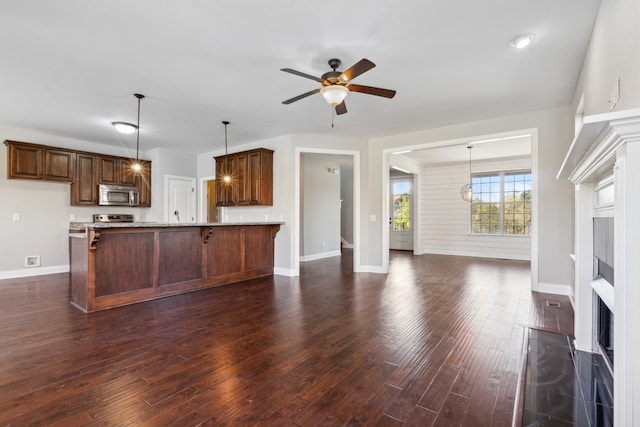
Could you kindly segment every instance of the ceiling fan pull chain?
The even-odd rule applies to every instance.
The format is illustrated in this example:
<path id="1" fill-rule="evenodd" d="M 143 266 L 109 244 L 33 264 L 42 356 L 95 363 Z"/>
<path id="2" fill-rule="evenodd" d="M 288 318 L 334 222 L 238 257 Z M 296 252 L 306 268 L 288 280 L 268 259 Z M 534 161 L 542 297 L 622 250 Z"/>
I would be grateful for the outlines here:
<path id="1" fill-rule="evenodd" d="M 334 121 L 335 115 L 335 111 L 332 105 L 331 109 L 332 113 L 331 120 L 331 127 L 334 128 Z"/>

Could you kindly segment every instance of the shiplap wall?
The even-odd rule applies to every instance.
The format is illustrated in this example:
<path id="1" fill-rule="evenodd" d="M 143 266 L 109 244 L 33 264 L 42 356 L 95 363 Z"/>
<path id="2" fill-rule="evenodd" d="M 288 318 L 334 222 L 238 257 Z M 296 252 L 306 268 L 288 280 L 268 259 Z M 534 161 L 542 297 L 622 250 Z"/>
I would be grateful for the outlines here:
<path id="1" fill-rule="evenodd" d="M 434 167 L 425 167 L 420 176 L 420 200 L 418 217 L 421 225 L 419 238 L 420 252 L 425 253 L 527 260 L 531 260 L 531 236 L 477 235 L 472 235 L 469 231 L 469 220 L 470 204 L 460 198 L 460 188 L 469 181 L 469 163 L 461 163 Z M 472 173 L 531 169 L 531 158 L 514 158 L 500 161 L 473 162 Z"/>

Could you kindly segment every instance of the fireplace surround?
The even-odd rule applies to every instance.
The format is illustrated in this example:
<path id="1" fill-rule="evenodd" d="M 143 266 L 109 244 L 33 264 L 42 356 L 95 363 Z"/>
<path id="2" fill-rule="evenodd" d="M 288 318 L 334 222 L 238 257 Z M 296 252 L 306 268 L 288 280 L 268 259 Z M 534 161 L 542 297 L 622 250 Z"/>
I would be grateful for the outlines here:
<path id="1" fill-rule="evenodd" d="M 568 179 L 574 186 L 574 273 L 573 296 L 575 319 L 575 348 L 585 352 L 610 354 L 613 361 L 614 394 L 615 398 L 614 413 L 615 425 L 625 426 L 633 424 L 640 414 L 640 369 L 636 366 L 640 356 L 640 337 L 636 331 L 640 322 L 640 233 L 640 193 L 637 186 L 640 181 L 640 108 L 580 117 L 576 117 L 576 133 L 558 174 L 557 179 Z M 594 221 L 596 217 L 613 217 L 613 253 L 611 281 L 615 280 L 615 286 L 600 274 L 594 280 Z M 608 343 L 606 337 L 602 337 L 604 345 L 597 341 L 600 323 L 609 332 Z M 606 314 L 599 316 L 603 303 L 612 314 L 607 322 Z"/>

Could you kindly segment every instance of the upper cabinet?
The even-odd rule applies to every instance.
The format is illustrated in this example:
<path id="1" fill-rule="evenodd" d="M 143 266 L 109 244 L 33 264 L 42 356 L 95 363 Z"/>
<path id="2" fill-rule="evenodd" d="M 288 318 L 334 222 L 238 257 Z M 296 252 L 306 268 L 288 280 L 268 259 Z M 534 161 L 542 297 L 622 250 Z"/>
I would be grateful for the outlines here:
<path id="1" fill-rule="evenodd" d="M 271 206 L 273 202 L 273 150 L 260 148 L 252 150 L 216 157 L 216 174 L 217 179 L 216 206 Z M 230 182 L 224 182 L 224 175 L 229 175 L 231 178 Z"/>
<path id="2" fill-rule="evenodd" d="M 6 140 L 5 144 L 8 150 L 7 177 L 11 179 L 27 179 L 66 182 L 71 183 L 71 205 L 85 205 L 89 206 L 98 204 L 98 184 L 112 184 L 134 186 L 138 188 L 140 193 L 139 207 L 151 207 L 151 161 L 141 160 L 142 170 L 136 173 L 132 167 L 134 160 L 122 157 L 70 150 L 30 143 Z"/>
<path id="3" fill-rule="evenodd" d="M 78 153 L 76 159 L 76 177 L 71 186 L 71 205 L 96 205 L 98 202 L 98 196 L 97 167 L 100 157 L 93 154 Z"/>
<path id="4" fill-rule="evenodd" d="M 109 156 L 101 156 L 98 165 L 99 169 L 98 176 L 99 184 L 109 184 L 135 186 L 136 182 L 136 174 L 132 168 L 133 160 L 124 158 Z"/>
<path id="5" fill-rule="evenodd" d="M 8 155 L 7 176 L 11 179 L 27 179 L 72 182 L 74 178 L 76 155 L 74 151 L 15 141 L 4 141 L 8 148 Z"/>

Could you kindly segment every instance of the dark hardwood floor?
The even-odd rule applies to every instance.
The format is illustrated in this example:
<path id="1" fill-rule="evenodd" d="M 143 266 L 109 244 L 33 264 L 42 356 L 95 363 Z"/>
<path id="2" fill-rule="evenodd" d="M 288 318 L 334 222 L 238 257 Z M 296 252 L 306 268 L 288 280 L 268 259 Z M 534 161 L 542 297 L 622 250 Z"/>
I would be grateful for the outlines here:
<path id="1" fill-rule="evenodd" d="M 572 333 L 572 313 L 566 316 L 567 298 L 529 292 L 530 266 L 528 262 L 430 255 L 417 256 L 404 252 L 392 252 L 389 275 L 351 273 L 351 253 L 347 249 L 342 257 L 304 263 L 299 278 L 273 276 L 85 315 L 69 304 L 68 274 L 62 274 L 0 281 L 0 426 L 10 426 L 235 425 L 311 426 L 316 425 L 463 426 L 511 426 L 522 355 L 525 325 Z M 545 305 L 546 300 L 560 300 L 565 310 Z"/>

